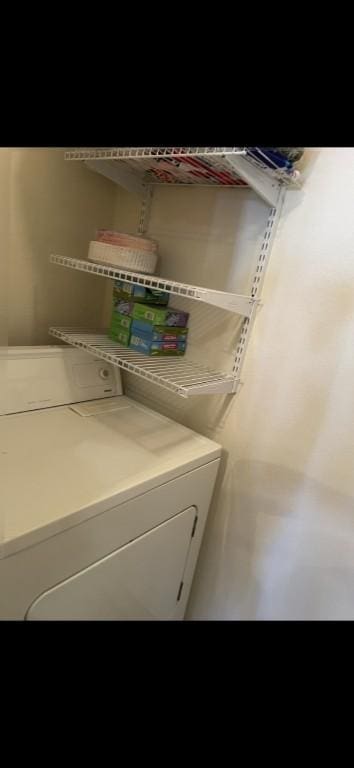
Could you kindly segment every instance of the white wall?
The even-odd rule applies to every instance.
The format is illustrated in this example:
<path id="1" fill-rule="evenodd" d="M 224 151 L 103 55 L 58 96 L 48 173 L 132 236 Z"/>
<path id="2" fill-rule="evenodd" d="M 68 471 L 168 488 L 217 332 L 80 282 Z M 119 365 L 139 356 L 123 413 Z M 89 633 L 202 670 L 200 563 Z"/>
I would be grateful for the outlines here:
<path id="1" fill-rule="evenodd" d="M 105 293 L 104 280 L 49 264 L 49 253 L 55 253 L 81 258 L 87 257 L 89 240 L 93 238 L 98 227 L 113 226 L 116 200 L 116 186 L 111 182 L 90 171 L 81 163 L 65 162 L 63 150 L 26 149 L 22 150 L 0 149 L 0 189 L 1 207 L 0 229 L 2 249 L 0 270 L 7 275 L 7 289 L 2 282 L 1 299 L 7 297 L 7 324 L 0 314 L 0 325 L 4 339 L 6 324 L 9 345 L 46 344 L 55 342 L 47 333 L 48 325 L 90 325 L 96 327 L 100 324 Z"/>
<path id="2" fill-rule="evenodd" d="M 225 464 L 208 522 L 189 607 L 189 618 L 228 619 L 329 619 L 354 617 L 354 423 L 353 411 L 354 373 L 353 341 L 354 337 L 354 149 L 341 149 L 316 152 L 303 191 L 289 193 L 264 286 L 264 305 L 259 313 L 243 372 L 244 386 L 235 398 L 206 397 L 186 402 L 128 377 L 128 390 L 155 407 L 217 440 L 225 448 Z M 241 287 L 244 279 L 244 255 L 252 243 L 239 240 L 234 252 L 231 242 L 248 215 L 248 231 L 256 244 L 267 209 L 247 191 L 170 190 L 160 193 L 160 205 L 153 204 L 151 233 L 161 241 L 163 273 L 205 285 L 210 279 L 216 287 Z M 213 337 L 208 347 L 208 360 L 213 359 L 213 343 L 227 358 L 227 322 L 212 320 L 211 310 L 198 308 L 192 311 L 191 326 L 194 340 L 203 336 L 203 323 Z M 233 272 L 233 256 L 237 266 Z"/>

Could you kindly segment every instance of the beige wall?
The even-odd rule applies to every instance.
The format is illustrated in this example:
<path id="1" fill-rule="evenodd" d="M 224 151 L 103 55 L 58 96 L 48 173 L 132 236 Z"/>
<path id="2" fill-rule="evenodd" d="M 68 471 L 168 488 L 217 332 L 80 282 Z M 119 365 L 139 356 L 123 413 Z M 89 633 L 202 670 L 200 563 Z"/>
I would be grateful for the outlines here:
<path id="1" fill-rule="evenodd" d="M 49 263 L 49 253 L 55 253 L 81 258 L 87 255 L 89 240 L 93 238 L 97 227 L 113 226 L 114 220 L 116 188 L 113 183 L 88 170 L 82 163 L 64 162 L 64 152 L 57 150 L 32 149 L 20 150 L 0 149 L 0 195 L 7 208 L 6 221 L 3 212 L 0 227 L 8 227 L 9 247 L 4 249 L 1 269 L 8 272 L 7 304 L 8 340 L 10 345 L 55 343 L 47 334 L 48 325 L 100 325 L 105 292 L 104 282 L 99 278 L 68 270 Z"/>
<path id="2" fill-rule="evenodd" d="M 302 192 L 289 192 L 271 259 L 263 294 L 264 304 L 258 315 L 243 373 L 243 386 L 237 397 L 206 397 L 185 401 L 141 383 L 133 376 L 126 380 L 131 393 L 148 401 L 150 405 L 219 441 L 225 449 L 225 463 L 207 527 L 189 607 L 190 618 L 229 619 L 325 619 L 354 617 L 354 430 L 353 404 L 354 380 L 354 229 L 353 206 L 354 184 L 354 149 L 322 150 L 315 154 Z M 152 212 L 151 233 L 161 241 L 162 271 L 169 276 L 226 289 L 242 287 L 245 276 L 245 253 L 251 258 L 251 240 L 257 242 L 266 208 L 245 191 L 172 190 L 158 192 Z M 206 349 L 209 363 L 225 355 L 226 362 L 232 338 L 232 326 L 208 308 L 194 307 L 190 301 L 192 341 L 204 340 L 199 351 Z M 249 235 L 240 237 L 245 224 Z M 232 235 L 236 236 L 237 245 L 232 247 Z"/>
<path id="3" fill-rule="evenodd" d="M 9 206 L 10 202 L 9 198 L 10 180 L 10 154 L 6 151 L 0 151 L 0 242 L 1 246 L 0 257 L 0 346 L 7 346 L 8 340 L 8 270 L 10 258 L 9 217 Z"/>

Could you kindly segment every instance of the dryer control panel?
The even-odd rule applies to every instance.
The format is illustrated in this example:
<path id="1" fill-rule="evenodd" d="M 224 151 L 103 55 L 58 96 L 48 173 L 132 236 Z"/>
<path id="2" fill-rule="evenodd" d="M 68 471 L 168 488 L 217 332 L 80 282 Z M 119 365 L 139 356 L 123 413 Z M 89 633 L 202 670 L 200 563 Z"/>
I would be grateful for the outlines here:
<path id="1" fill-rule="evenodd" d="M 40 347 L 10 347 L 0 353 L 1 380 L 6 383 L 0 394 L 0 414 L 9 414 L 93 400 L 99 398 L 114 397 L 123 393 L 120 373 L 119 369 L 82 351 L 66 347 L 53 345 Z"/>

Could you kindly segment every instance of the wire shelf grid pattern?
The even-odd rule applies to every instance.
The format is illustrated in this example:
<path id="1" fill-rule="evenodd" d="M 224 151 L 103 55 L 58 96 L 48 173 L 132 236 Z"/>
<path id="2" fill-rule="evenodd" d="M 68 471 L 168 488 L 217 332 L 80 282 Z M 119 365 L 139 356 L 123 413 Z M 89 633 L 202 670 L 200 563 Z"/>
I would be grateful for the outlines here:
<path id="1" fill-rule="evenodd" d="M 121 280 L 134 285 L 140 285 L 154 289 L 163 291 L 189 299 L 201 301 L 208 304 L 249 317 L 257 301 L 252 297 L 199 287 L 165 279 L 161 277 L 132 272 L 119 268 L 54 254 L 50 256 L 50 261 L 55 264 L 117 280 Z"/>
<path id="2" fill-rule="evenodd" d="M 247 187 L 248 183 L 239 176 L 231 160 L 241 155 L 251 166 L 255 167 L 267 176 L 280 183 L 296 186 L 300 185 L 293 173 L 278 167 L 260 148 L 220 147 L 124 147 L 118 148 L 74 149 L 66 152 L 65 157 L 69 160 L 111 160 L 122 161 L 136 173 L 143 176 L 144 182 L 154 184 L 195 184 L 213 186 Z M 261 158 L 263 154 L 264 163 Z"/>
<path id="3" fill-rule="evenodd" d="M 238 381 L 233 375 L 213 370 L 205 366 L 177 358 L 151 358 L 119 345 L 112 341 L 102 332 L 73 328 L 51 327 L 48 332 L 53 336 L 74 346 L 85 350 L 89 353 L 140 377 L 158 385 L 185 398 L 192 395 L 205 394 L 225 394 L 234 392 Z"/>

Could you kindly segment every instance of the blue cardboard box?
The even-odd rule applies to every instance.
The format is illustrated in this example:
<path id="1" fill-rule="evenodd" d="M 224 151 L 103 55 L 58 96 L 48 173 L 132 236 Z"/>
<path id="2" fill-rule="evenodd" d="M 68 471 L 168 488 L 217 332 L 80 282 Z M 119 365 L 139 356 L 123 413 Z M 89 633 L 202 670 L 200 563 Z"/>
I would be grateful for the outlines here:
<path id="1" fill-rule="evenodd" d="M 151 341 L 166 342 L 186 342 L 188 333 L 188 328 L 183 327 L 179 327 L 155 325 L 147 321 L 137 320 L 133 320 L 131 327 L 132 332 L 136 332 L 136 335 L 141 336 Z"/>
<path id="2" fill-rule="evenodd" d="M 182 356 L 185 354 L 186 342 L 164 342 L 152 341 L 147 337 L 142 335 L 138 335 L 132 331 L 129 347 L 139 352 L 149 356 Z"/>

